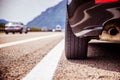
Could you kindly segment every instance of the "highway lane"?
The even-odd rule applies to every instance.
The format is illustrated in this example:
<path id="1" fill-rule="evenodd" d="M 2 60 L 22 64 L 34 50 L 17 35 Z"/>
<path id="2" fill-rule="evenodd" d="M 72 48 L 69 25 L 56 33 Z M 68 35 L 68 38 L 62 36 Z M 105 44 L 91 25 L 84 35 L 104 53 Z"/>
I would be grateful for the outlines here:
<path id="1" fill-rule="evenodd" d="M 15 33 L 17 34 L 8 33 L 10 34 L 1 33 L 0 36 L 0 44 L 10 42 L 22 40 L 27 39 L 39 37 L 46 36 L 49 34 L 49 35 L 58 34 L 60 32 L 29 32 L 26 34 L 22 33 L 24 34 Z"/>
<path id="2" fill-rule="evenodd" d="M 99 43 L 93 44 L 95 43 L 89 43 L 88 52 L 88 58 L 85 60 L 67 60 L 65 56 L 65 52 L 63 51 L 62 55 L 57 67 L 57 69 L 55 68 L 56 71 L 52 73 L 54 74 L 54 75 L 52 80 L 120 80 L 120 58 L 120 46 L 119 44 L 115 44 L 107 43 L 108 44 L 102 43 L 104 44 Z M 32 70 L 36 63 L 37 64 L 39 61 L 41 65 L 41 60 L 43 60 L 43 56 L 45 58 L 47 54 L 53 47 L 54 46 L 64 38 L 58 36 L 58 37 L 40 40 L 29 42 L 28 43 L 15 45 L 11 47 L 8 47 L 0 49 L 0 57 L 1 69 L 0 73 L 2 73 L 2 74 L 1 78 L 5 78 L 5 80 L 8 80 L 21 79 L 26 76 L 27 73 Z M 55 55 L 52 59 L 56 58 L 56 56 Z M 6 64 L 10 66 L 9 67 L 7 66 L 6 65 Z M 49 76 L 45 76 L 46 78 Z M 46 68 L 48 67 L 46 66 L 45 66 Z M 35 75 L 35 76 L 39 77 L 36 75 Z M 49 63 L 51 62 L 46 62 Z M 57 63 L 55 63 L 56 64 L 57 66 Z M 28 65 L 29 63 L 29 67 Z M 59 49 L 58 50 L 59 52 Z M 57 56 L 57 53 L 56 54 Z"/>
<path id="3" fill-rule="evenodd" d="M 19 44 L 8 46 L 1 48 L 0 49 L 0 65 L 1 63 L 0 68 L 0 80 L 17 80 L 21 79 L 36 65 L 48 52 L 64 38 L 64 33 L 58 33 L 59 32 L 54 33 L 48 32 L 49 33 L 45 32 L 46 33 L 41 32 L 40 33 L 36 33 L 20 34 L 22 35 L 18 34 L 13 34 L 15 35 L 11 34 L 6 35 L 4 34 L 0 34 L 2 39 L 1 40 L 1 44 L 9 43 L 11 42 L 18 41 L 16 42 L 23 40 L 40 37 L 43 36 L 55 35 L 55 34 L 57 35 L 58 34 L 58 36 L 50 37 L 44 39 L 40 39 L 27 42 Z"/>

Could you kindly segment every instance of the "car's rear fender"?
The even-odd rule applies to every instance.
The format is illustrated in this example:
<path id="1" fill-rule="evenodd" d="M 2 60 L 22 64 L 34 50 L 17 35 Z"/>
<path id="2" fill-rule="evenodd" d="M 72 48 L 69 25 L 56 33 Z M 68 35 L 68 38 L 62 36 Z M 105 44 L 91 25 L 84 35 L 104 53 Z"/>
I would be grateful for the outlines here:
<path id="1" fill-rule="evenodd" d="M 72 0 L 72 1 L 67 7 L 68 17 L 68 21 L 72 29 L 72 31 L 77 37 L 92 36 L 99 36 L 102 30 L 104 25 L 102 25 L 106 23 L 110 20 L 113 19 L 120 18 L 120 2 L 114 3 L 99 4 L 95 4 L 93 0 L 82 1 L 82 0 L 81 1 L 79 0 Z M 78 1 L 79 3 L 81 2 L 81 4 L 78 4 Z M 77 6 L 74 5 L 77 4 Z"/>

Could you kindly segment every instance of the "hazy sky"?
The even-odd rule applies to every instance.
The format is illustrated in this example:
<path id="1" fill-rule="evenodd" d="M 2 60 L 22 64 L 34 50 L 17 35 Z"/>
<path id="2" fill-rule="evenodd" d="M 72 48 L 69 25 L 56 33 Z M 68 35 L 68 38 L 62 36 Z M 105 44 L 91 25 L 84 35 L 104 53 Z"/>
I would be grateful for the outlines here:
<path id="1" fill-rule="evenodd" d="M 45 11 L 47 8 L 54 6 L 60 2 L 61 1 L 63 0 L 0 0 L 0 19 L 5 19 L 9 21 L 19 21 L 24 23 L 25 24 L 30 21 L 37 16 L 41 14 L 41 12 Z"/>

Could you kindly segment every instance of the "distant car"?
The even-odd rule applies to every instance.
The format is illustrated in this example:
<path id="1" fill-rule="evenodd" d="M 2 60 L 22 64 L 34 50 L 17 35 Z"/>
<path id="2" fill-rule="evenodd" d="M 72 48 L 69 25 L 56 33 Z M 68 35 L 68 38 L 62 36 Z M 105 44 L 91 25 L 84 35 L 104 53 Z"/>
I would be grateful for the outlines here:
<path id="1" fill-rule="evenodd" d="M 24 33 L 28 33 L 29 29 L 29 28 L 24 25 L 23 23 L 19 22 L 10 22 L 6 24 L 5 27 L 5 33 L 8 34 L 10 32 L 14 33 L 13 34 L 17 32 L 21 33 L 20 34 Z"/>
<path id="2" fill-rule="evenodd" d="M 92 39 L 94 39 L 101 42 L 116 42 L 120 41 L 120 0 L 67 0 L 67 12 L 66 23 L 65 40 L 65 54 L 67 59 L 86 59 L 87 57 L 88 42 Z"/>

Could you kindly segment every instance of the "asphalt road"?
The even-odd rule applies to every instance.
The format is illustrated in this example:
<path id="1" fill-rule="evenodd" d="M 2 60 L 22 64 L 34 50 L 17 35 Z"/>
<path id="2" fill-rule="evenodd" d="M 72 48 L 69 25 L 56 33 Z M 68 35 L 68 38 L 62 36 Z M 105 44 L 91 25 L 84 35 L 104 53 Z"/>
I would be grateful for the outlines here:
<path id="1" fill-rule="evenodd" d="M 52 32 L 28 32 L 28 34 L 23 34 L 25 33 L 21 34 L 18 33 L 14 34 L 10 33 L 7 35 L 3 33 L 0 34 L 0 44 L 10 42 L 22 40 L 27 39 L 39 37 L 50 35 L 56 34 L 60 32 L 54 32 L 56 33 Z"/>
<path id="2" fill-rule="evenodd" d="M 49 32 L 47 33 L 37 33 L 19 34 L 14 34 L 16 35 L 10 34 L 6 35 L 4 34 L 0 34 L 0 45 L 7 43 L 17 42 L 22 41 L 22 43 L 18 44 L 16 44 L 16 43 L 10 46 L 4 45 L 7 47 L 4 47 L 0 48 L 0 80 L 20 80 L 24 78 L 36 65 L 36 64 L 40 62 L 41 65 L 42 60 L 47 56 L 49 51 L 59 43 L 64 37 L 64 33 L 53 33 Z M 57 51 L 63 53 L 59 53 L 63 55 L 58 57 L 57 59 L 60 58 L 59 62 L 48 62 L 48 64 L 55 64 L 58 66 L 52 71 L 54 71 L 52 80 L 120 80 L 120 44 L 116 44 L 108 43 L 107 44 L 103 43 L 89 43 L 88 50 L 88 58 L 85 60 L 67 60 L 65 56 L 65 51 L 59 51 L 59 45 Z M 56 56 L 53 55 L 53 58 L 49 57 L 48 61 L 53 59 L 56 58 L 57 54 L 59 54 L 57 52 L 55 54 Z M 60 35 L 46 38 L 40 38 L 44 36 L 50 36 L 55 35 Z M 44 71 L 44 70 L 41 71 L 43 72 L 37 75 L 38 79 L 35 80 L 39 80 L 39 78 Z M 47 69 L 51 71 L 51 69 L 46 67 L 50 67 L 49 66 L 45 66 Z M 28 40 L 32 38 L 32 39 L 34 41 Z M 23 40 L 27 40 L 28 42 L 23 41 Z M 51 52 L 50 55 L 53 54 Z M 43 77 L 47 77 L 49 76 L 45 76 Z M 39 65 L 38 68 L 39 70 Z M 29 79 L 24 79 L 27 80 Z"/>
<path id="3" fill-rule="evenodd" d="M 7 34 L 9 35 L 4 34 L 0 34 L 0 45 L 4 45 L 4 47 L 0 47 L 0 80 L 19 80 L 26 76 L 27 72 L 28 74 L 34 66 L 43 59 L 44 56 L 55 46 L 64 38 L 64 33 L 58 32 L 31 32 L 27 34 Z"/>

